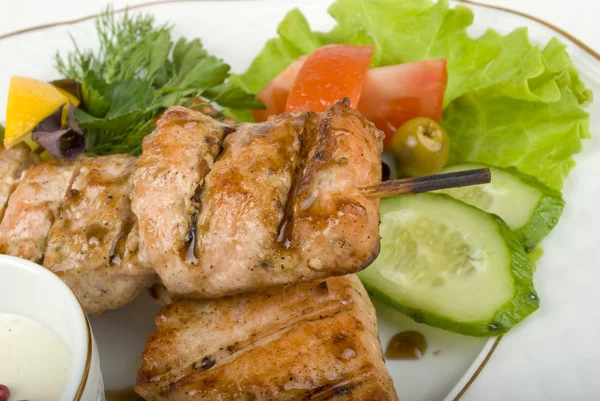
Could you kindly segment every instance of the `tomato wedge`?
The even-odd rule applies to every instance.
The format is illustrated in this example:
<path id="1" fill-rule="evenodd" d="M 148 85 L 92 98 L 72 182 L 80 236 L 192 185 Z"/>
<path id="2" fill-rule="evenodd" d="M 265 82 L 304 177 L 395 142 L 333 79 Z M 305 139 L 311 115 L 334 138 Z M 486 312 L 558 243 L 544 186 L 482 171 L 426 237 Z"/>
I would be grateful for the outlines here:
<path id="1" fill-rule="evenodd" d="M 297 75 L 300 69 L 308 57 L 307 55 L 298 58 L 260 91 L 256 97 L 265 104 L 266 109 L 258 110 L 252 110 L 253 115 L 256 122 L 266 121 L 270 115 L 278 115 L 285 112 L 287 100 Z"/>
<path id="2" fill-rule="evenodd" d="M 446 59 L 437 60 L 427 60 L 372 69 L 368 72 L 365 85 L 358 108 L 365 118 L 371 121 L 386 134 L 384 144 L 389 145 L 393 133 L 405 122 L 417 117 L 427 117 L 439 122 L 442 114 L 444 94 L 447 83 Z"/>
<path id="3" fill-rule="evenodd" d="M 352 107 L 357 107 L 359 102 L 373 54 L 373 46 L 341 45 L 335 44 L 322 47 L 311 54 L 299 70 L 287 101 L 286 111 L 309 111 L 320 112 L 326 110 L 335 103 L 348 97 Z"/>

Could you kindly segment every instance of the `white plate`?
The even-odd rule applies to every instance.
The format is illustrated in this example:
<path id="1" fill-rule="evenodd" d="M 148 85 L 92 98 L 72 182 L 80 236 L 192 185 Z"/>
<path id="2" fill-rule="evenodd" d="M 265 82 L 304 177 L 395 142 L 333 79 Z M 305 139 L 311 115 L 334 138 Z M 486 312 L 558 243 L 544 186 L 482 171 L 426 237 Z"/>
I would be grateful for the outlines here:
<path id="1" fill-rule="evenodd" d="M 577 157 L 579 165 L 568 181 L 565 190 L 567 206 L 560 224 L 544 243 L 546 253 L 539 264 L 536 285 L 543 302 L 540 311 L 504 338 L 499 348 L 503 353 L 492 360 L 505 359 L 504 364 L 490 363 L 496 373 L 522 382 L 508 387 L 503 380 L 494 381 L 484 372 L 485 384 L 477 385 L 464 397 L 475 400 L 535 399 L 552 393 L 558 399 L 576 399 L 568 396 L 600 394 L 595 367 L 590 361 L 600 360 L 600 349 L 584 330 L 600 333 L 600 318 L 597 312 L 583 312 L 587 304 L 592 308 L 600 303 L 600 293 L 591 290 L 591 284 L 600 282 L 600 271 L 596 269 L 600 255 L 595 245 L 599 237 L 600 215 L 595 208 L 600 195 L 600 142 L 595 138 L 586 142 L 584 152 Z M 208 50 L 228 61 L 236 72 L 243 71 L 268 38 L 274 36 L 277 24 L 294 5 L 304 12 L 314 29 L 327 30 L 333 22 L 326 12 L 329 0 L 287 1 L 211 1 L 156 4 L 143 7 L 143 11 L 153 13 L 159 21 L 173 22 L 175 36 L 201 37 Z M 422 360 L 416 361 L 387 361 L 401 401 L 454 400 L 459 398 L 481 370 L 498 343 L 495 339 L 470 338 L 423 326 L 382 305 L 377 304 L 382 344 L 386 345 L 391 336 L 400 331 L 415 329 L 425 334 L 430 347 Z M 159 309 L 145 294 L 127 307 L 90 319 L 98 342 L 106 387 L 111 391 L 133 386 L 146 336 L 154 330 L 154 317 Z M 58 50 L 65 52 L 72 48 L 68 33 L 72 32 L 80 45 L 95 46 L 94 22 L 88 20 L 42 29 L 0 40 L 0 54 L 4 61 L 0 65 L 0 114 L 5 110 L 10 75 L 23 75 L 48 80 L 56 78 L 51 59 Z M 471 5 L 477 16 L 471 32 L 476 35 L 491 27 L 505 33 L 519 26 L 529 26 L 532 42 L 544 43 L 555 35 L 569 45 L 570 52 L 584 79 L 595 93 L 600 93 L 600 63 L 597 58 L 551 28 L 527 18 L 481 6 Z M 561 368 L 583 356 L 590 363 L 579 370 L 579 378 L 569 374 L 545 383 L 542 379 L 563 373 Z M 593 133 L 600 124 L 600 102 L 591 108 Z M 549 352 L 553 363 L 544 364 Z M 526 398 L 520 390 L 529 388 Z M 534 368 L 539 372 L 532 381 Z"/>

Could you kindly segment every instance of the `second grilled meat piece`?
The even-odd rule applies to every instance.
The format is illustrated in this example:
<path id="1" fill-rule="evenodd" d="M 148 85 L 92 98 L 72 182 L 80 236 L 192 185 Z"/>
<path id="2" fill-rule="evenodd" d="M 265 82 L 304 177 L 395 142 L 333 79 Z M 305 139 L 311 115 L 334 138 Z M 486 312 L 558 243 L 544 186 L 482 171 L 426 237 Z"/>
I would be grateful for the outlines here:
<path id="1" fill-rule="evenodd" d="M 91 313 L 98 314 L 106 310 L 118 308 L 130 302 L 151 283 L 155 276 L 153 269 L 125 262 L 125 247 L 129 235 L 137 236 L 137 232 L 132 230 L 136 220 L 131 212 L 129 195 L 130 189 L 129 178 L 137 159 L 127 155 L 113 155 L 85 159 L 81 163 L 80 173 L 73 183 L 67 199 L 61 208 L 61 213 L 49 233 L 44 265 L 64 280 L 75 293 L 86 310 Z"/>
<path id="2" fill-rule="evenodd" d="M 202 186 L 205 177 L 221 149 L 221 142 L 229 127 L 199 112 L 177 106 L 167 109 L 158 121 L 155 131 L 144 139 L 142 155 L 135 167 L 132 177 L 132 210 L 138 219 L 140 248 L 138 256 L 140 263 L 152 266 L 167 285 L 173 288 L 186 285 L 189 264 L 185 261 L 193 258 L 194 250 L 194 233 L 190 231 L 190 227 L 195 227 L 195 217 L 198 211 L 199 190 Z"/>
<path id="3" fill-rule="evenodd" d="M 64 201 L 79 170 L 79 162 L 47 161 L 35 165 L 25 172 L 19 184 L 10 197 L 0 228 L 0 253 L 20 257 L 40 264 L 43 258 L 48 234 L 55 220 L 59 207 Z"/>
<path id="4" fill-rule="evenodd" d="M 392 401 L 397 399 L 391 379 L 385 367 L 375 319 L 375 311 L 362 285 L 355 275 L 350 275 L 258 293 L 245 294 L 213 300 L 189 300 L 179 301 L 164 308 L 156 319 L 158 330 L 150 336 L 145 348 L 135 390 L 148 401 L 236 401 L 245 400 L 262 401 L 281 400 Z"/>

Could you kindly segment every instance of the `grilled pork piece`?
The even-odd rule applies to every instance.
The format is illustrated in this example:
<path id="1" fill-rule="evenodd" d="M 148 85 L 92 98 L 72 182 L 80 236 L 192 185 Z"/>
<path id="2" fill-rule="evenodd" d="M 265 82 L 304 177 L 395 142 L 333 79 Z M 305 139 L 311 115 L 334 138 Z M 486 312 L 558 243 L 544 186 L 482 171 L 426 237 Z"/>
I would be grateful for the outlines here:
<path id="1" fill-rule="evenodd" d="M 30 152 L 29 147 L 22 143 L 6 150 L 4 147 L 0 147 L 0 222 L 4 214 L 8 201 L 9 197 L 16 187 L 23 172 L 33 164 L 39 161 L 38 157 Z"/>
<path id="2" fill-rule="evenodd" d="M 137 164 L 132 175 L 132 210 L 138 219 L 140 238 L 140 250 L 138 256 L 140 263 L 151 265 L 166 283 L 175 288 L 185 284 L 188 267 L 186 260 L 193 256 L 194 236 L 189 227 L 195 226 L 195 217 L 198 211 L 199 191 L 202 187 L 205 177 L 221 149 L 221 141 L 229 127 L 199 112 L 180 107 L 170 107 L 158 121 L 156 130 L 144 139 L 142 155 Z"/>
<path id="3" fill-rule="evenodd" d="M 232 401 L 251 400 L 255 401 L 288 400 L 361 400 L 380 401 L 397 400 L 391 379 L 384 364 L 373 307 L 361 283 L 354 275 L 350 275 L 263 292 L 240 295 L 213 300 L 184 300 L 166 306 L 156 318 L 158 329 L 148 340 L 144 351 L 142 366 L 138 373 L 136 392 L 149 401 Z"/>
<path id="4" fill-rule="evenodd" d="M 10 197 L 0 228 L 0 253 L 16 256 L 38 263 L 43 259 L 47 236 L 57 215 L 58 209 L 65 199 L 79 170 L 79 162 L 46 161 L 35 165 L 25 172 L 19 184 Z"/>
<path id="5" fill-rule="evenodd" d="M 176 298 L 192 297 L 209 298 L 267 289 L 296 282 L 357 272 L 369 265 L 378 253 L 379 201 L 363 197 L 357 187 L 379 181 L 381 176 L 382 133 L 346 104 L 339 103 L 323 114 L 307 113 L 285 114 L 262 124 L 242 124 L 224 140 L 224 149 L 207 176 L 203 187 L 197 176 L 186 171 L 207 170 L 196 152 L 190 157 L 179 152 L 167 165 L 163 153 L 174 152 L 164 136 L 194 137 L 196 128 L 186 130 L 184 121 L 175 127 L 163 120 L 150 142 L 145 144 L 141 164 L 150 172 L 142 179 L 137 179 L 133 194 L 133 209 L 140 221 L 140 230 L 144 250 L 169 292 Z M 160 170 L 172 165 L 168 173 L 157 174 L 153 170 Z M 150 216 L 155 223 L 142 225 L 142 221 L 150 220 L 139 213 Z M 153 158 L 147 155 L 147 148 L 162 156 Z M 198 190 L 202 190 L 199 205 L 194 204 Z M 148 201 L 140 202 L 141 193 Z M 194 219 L 196 209 L 201 211 Z"/>
<path id="6" fill-rule="evenodd" d="M 44 265 L 63 279 L 76 294 L 86 311 L 97 314 L 109 309 L 116 309 L 130 302 L 151 283 L 155 276 L 153 269 L 145 268 L 138 263 L 125 263 L 126 244 L 130 235 L 137 238 L 137 232 L 131 229 L 135 223 L 135 218 L 131 212 L 129 195 L 130 191 L 129 178 L 137 159 L 127 155 L 112 155 L 85 159 L 81 163 L 80 173 L 73 183 L 67 199 L 61 209 L 60 217 L 56 220 L 49 234 Z"/>

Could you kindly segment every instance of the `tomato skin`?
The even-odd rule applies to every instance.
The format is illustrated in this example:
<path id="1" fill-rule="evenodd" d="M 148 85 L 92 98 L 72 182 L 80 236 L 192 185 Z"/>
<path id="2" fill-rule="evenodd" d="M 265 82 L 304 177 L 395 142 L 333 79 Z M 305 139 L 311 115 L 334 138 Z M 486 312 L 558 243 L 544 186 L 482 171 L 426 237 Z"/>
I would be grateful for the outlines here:
<path id="1" fill-rule="evenodd" d="M 317 81 L 307 85 L 299 82 L 296 88 L 295 81 L 310 56 L 302 56 L 295 61 L 270 83 L 261 90 L 257 96 L 267 106 L 267 110 L 253 110 L 253 114 L 257 122 L 264 121 L 271 115 L 277 115 L 287 111 L 324 111 L 334 103 L 343 99 L 344 93 L 351 94 L 351 105 L 358 108 L 360 112 L 386 134 L 384 142 L 389 147 L 393 133 L 406 122 L 417 117 L 426 117 L 439 122 L 442 113 L 444 93 L 447 85 L 446 59 L 428 60 L 371 69 L 367 71 L 361 93 L 356 92 L 361 83 L 353 85 L 353 79 L 361 80 L 362 77 L 343 79 L 345 69 L 335 70 L 332 66 L 343 62 L 340 58 L 332 57 L 333 62 L 322 74 L 319 68 L 311 67 L 311 71 L 304 71 L 308 74 L 314 73 Z M 323 48 L 335 47 L 366 48 L 361 46 L 331 45 Z M 291 90 L 297 91 L 294 95 L 298 99 L 289 101 Z"/>
<path id="2" fill-rule="evenodd" d="M 349 97 L 351 106 L 356 108 L 359 103 L 374 50 L 372 46 L 341 45 L 336 44 L 322 47 L 311 54 L 300 69 L 294 83 L 287 100 L 286 111 L 308 111 L 321 112 L 326 110 L 337 102 Z"/>
<path id="3" fill-rule="evenodd" d="M 444 95 L 447 83 L 446 59 L 426 60 L 410 63 L 381 67 L 369 70 L 364 88 L 358 108 L 365 118 L 373 122 L 377 127 L 385 132 L 386 136 L 384 141 L 385 145 L 389 145 L 393 134 L 402 124 L 416 117 L 427 117 L 435 121 L 439 121 L 442 114 Z"/>
<path id="4" fill-rule="evenodd" d="M 260 91 L 256 97 L 265 104 L 266 109 L 258 110 L 251 110 L 256 122 L 265 122 L 270 115 L 278 115 L 285 112 L 286 104 L 291 90 L 298 73 L 308 57 L 307 55 L 298 58 Z"/>

